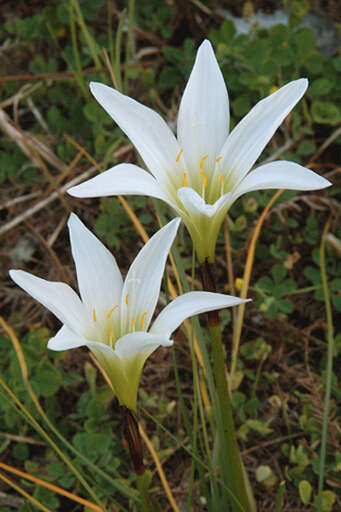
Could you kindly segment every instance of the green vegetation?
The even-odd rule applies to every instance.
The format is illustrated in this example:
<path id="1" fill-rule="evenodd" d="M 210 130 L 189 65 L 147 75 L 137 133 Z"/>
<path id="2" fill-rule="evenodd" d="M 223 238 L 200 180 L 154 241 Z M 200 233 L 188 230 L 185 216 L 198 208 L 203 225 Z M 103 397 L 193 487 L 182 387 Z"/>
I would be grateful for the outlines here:
<path id="1" fill-rule="evenodd" d="M 59 329 L 58 322 L 9 281 L 8 268 L 20 268 L 50 280 L 76 283 L 65 225 L 70 211 L 76 211 L 114 253 L 123 270 L 128 269 L 142 242 L 126 206 L 116 198 L 77 200 L 64 193 L 71 181 L 88 171 L 87 178 L 120 162 L 137 163 L 139 158 L 130 142 L 92 97 L 87 86 L 91 79 L 113 85 L 158 111 L 174 127 L 181 94 L 192 67 L 198 45 L 206 36 L 212 42 L 228 87 L 233 127 L 258 100 L 291 80 L 306 76 L 311 84 L 305 96 L 282 125 L 262 155 L 261 162 L 273 157 L 298 162 L 328 178 L 335 185 L 327 190 L 299 193 L 284 191 L 268 212 L 257 242 L 248 296 L 254 300 L 246 309 L 238 361 L 232 385 L 232 400 L 239 441 L 259 510 L 302 510 L 337 511 L 341 505 L 340 378 L 341 337 L 332 321 L 341 310 L 341 247 L 340 206 L 341 99 L 340 90 L 341 48 L 331 57 L 318 51 L 315 33 L 298 23 L 309 7 L 305 2 L 290 2 L 290 24 L 267 29 L 254 27 L 247 36 L 237 33 L 233 22 L 216 13 L 210 3 L 186 2 L 186 10 L 176 2 L 106 2 L 102 0 L 63 0 L 59 2 L 34 2 L 31 12 L 20 3 L 16 9 L 5 6 L 0 28 L 0 61 L 3 72 L 0 82 L 1 287 L 0 292 L 1 316 L 6 320 L 0 331 L 0 472 L 15 482 L 46 509 L 65 512 L 75 510 L 74 500 L 6 471 L 1 463 L 14 467 L 112 511 L 142 510 L 137 485 L 122 438 L 119 410 L 105 379 L 85 349 L 58 353 L 46 349 L 47 340 Z M 218 511 L 225 492 L 207 455 L 214 445 L 212 422 L 212 374 L 205 374 L 199 358 L 209 359 L 205 318 L 193 322 L 197 346 L 187 327 L 176 332 L 174 353 L 161 349 L 152 356 L 143 375 L 139 397 L 141 422 L 158 456 L 179 509 Z M 274 190 L 248 193 L 233 205 L 217 246 L 217 291 L 237 295 L 252 234 L 261 213 L 274 195 Z M 128 196 L 125 200 L 150 236 L 173 215 L 165 205 L 146 198 Z M 167 272 L 174 285 L 178 277 L 184 290 L 197 286 L 199 275 L 192 281 L 192 249 L 187 231 L 181 231 L 173 251 L 178 276 L 170 264 Z M 40 510 L 38 506 L 1 481 L 0 508 L 2 512 Z M 149 449 L 144 452 L 150 473 L 149 491 L 164 510 L 173 510 Z M 229 369 L 231 359 L 232 333 L 236 326 L 236 311 L 222 313 L 223 335 Z M 11 326 L 20 342 L 21 352 L 15 347 L 6 326 Z M 325 464 L 321 464 L 321 436 L 325 443 Z M 24 376 L 20 353 L 26 362 L 28 375 Z M 322 432 L 326 406 L 329 420 Z M 55 445 L 66 455 L 64 461 L 56 451 Z M 226 267 L 232 256 L 233 274 Z M 78 477 L 80 473 L 93 495 Z M 318 498 L 319 478 L 323 485 Z M 332 315 L 325 312 L 330 302 Z M 326 388 L 330 393 L 326 405 Z"/>

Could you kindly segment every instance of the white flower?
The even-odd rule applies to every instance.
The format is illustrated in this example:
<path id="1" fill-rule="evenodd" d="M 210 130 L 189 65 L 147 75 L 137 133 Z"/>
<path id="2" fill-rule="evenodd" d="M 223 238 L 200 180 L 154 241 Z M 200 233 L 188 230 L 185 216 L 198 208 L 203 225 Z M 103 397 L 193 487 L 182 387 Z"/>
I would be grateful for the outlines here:
<path id="1" fill-rule="evenodd" d="M 320 189 L 330 185 L 329 181 L 294 162 L 278 161 L 266 164 L 249 173 L 254 164 L 280 124 L 304 94 L 308 84 L 307 79 L 300 79 L 289 83 L 255 105 L 229 135 L 229 106 L 227 90 L 210 42 L 206 39 L 198 50 L 195 63 L 181 101 L 177 126 L 177 139 L 165 122 L 157 113 L 130 98 L 107 86 L 99 83 L 89 84 L 93 95 L 127 135 L 135 145 L 151 174 L 132 164 L 119 164 L 106 172 L 70 189 L 69 194 L 78 197 L 92 197 L 125 194 L 136 194 L 147 195 L 164 200 L 182 217 L 190 233 L 200 262 L 207 257 L 213 262 L 217 237 L 222 222 L 232 203 L 244 193 L 260 189 L 281 188 L 304 190 Z"/>
<path id="2" fill-rule="evenodd" d="M 195 314 L 240 304 L 243 300 L 226 295 L 203 292 L 191 292 L 178 297 L 166 306 L 149 329 L 158 299 L 162 277 L 168 253 L 176 235 L 180 219 L 175 219 L 158 231 L 143 247 L 132 264 L 124 281 L 114 258 L 104 246 L 84 225 L 75 214 L 71 214 L 68 224 L 73 257 L 75 262 L 80 298 L 71 287 L 64 283 L 47 281 L 20 270 L 10 270 L 10 277 L 28 293 L 51 311 L 64 324 L 55 337 L 49 340 L 48 348 L 56 351 L 86 346 L 92 351 L 104 368 L 112 383 L 120 403 L 135 411 L 138 386 L 143 366 L 148 356 L 160 345 L 171 346 L 173 342 L 170 338 L 171 333 L 180 325 L 183 320 Z"/>

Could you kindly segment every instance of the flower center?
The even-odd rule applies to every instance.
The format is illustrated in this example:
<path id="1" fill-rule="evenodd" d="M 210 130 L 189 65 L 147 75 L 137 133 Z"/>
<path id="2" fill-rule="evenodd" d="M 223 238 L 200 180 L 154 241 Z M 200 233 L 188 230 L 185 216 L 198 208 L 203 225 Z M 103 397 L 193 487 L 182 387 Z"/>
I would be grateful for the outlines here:
<path id="1" fill-rule="evenodd" d="M 210 203 L 214 204 L 216 200 L 224 194 L 225 190 L 225 181 L 222 173 L 217 174 L 211 169 L 205 169 L 206 162 L 209 157 L 208 153 L 200 159 L 199 166 L 199 170 L 200 180 L 198 180 L 194 173 L 189 173 L 183 170 L 183 187 L 190 186 L 200 194 L 202 198 Z M 179 162 L 183 153 L 183 148 L 181 148 L 176 158 L 176 163 L 180 163 Z M 216 163 L 219 164 L 223 157 L 221 156 L 216 158 Z"/>

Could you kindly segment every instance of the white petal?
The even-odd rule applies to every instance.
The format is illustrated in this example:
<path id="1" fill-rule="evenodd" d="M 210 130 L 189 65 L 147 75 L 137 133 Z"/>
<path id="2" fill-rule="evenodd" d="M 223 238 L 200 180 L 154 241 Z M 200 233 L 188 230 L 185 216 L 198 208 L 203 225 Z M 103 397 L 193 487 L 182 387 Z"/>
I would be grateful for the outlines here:
<path id="1" fill-rule="evenodd" d="M 166 123 L 161 116 L 151 109 L 107 86 L 103 84 L 92 82 L 90 85 L 91 92 L 102 106 L 126 134 L 138 150 L 146 165 L 155 176 L 162 178 L 168 169 L 174 167 L 176 159 L 180 149 L 177 140 Z"/>
<path id="2" fill-rule="evenodd" d="M 186 210 L 190 213 L 196 215 L 202 214 L 209 218 L 216 214 L 216 212 L 223 208 L 231 201 L 232 195 L 231 193 L 224 194 L 213 204 L 207 204 L 205 201 L 196 191 L 189 187 L 183 187 L 178 190 L 178 197 L 181 202 Z"/>
<path id="3" fill-rule="evenodd" d="M 225 181 L 230 180 L 231 188 L 239 183 L 252 167 L 278 127 L 303 95 L 309 82 L 305 79 L 300 79 L 287 84 L 269 96 L 257 103 L 251 110 L 238 124 L 230 134 L 221 152 L 223 158 L 220 162 L 220 168 L 224 169 L 224 173 Z"/>
<path id="4" fill-rule="evenodd" d="M 85 226 L 75 214 L 71 214 L 68 223 L 70 234 L 72 253 L 76 267 L 78 283 L 80 294 L 84 303 L 87 307 L 90 315 L 95 308 L 99 323 L 102 319 L 103 320 L 112 307 L 120 303 L 122 287 L 123 283 L 121 274 L 114 257 L 105 247 Z"/>
<path id="5" fill-rule="evenodd" d="M 47 281 L 21 270 L 10 270 L 9 273 L 14 282 L 53 313 L 62 323 L 66 325 L 75 332 L 80 334 L 86 330 L 88 323 L 86 312 L 82 303 L 78 296 L 71 287 L 64 283 Z"/>
<path id="6" fill-rule="evenodd" d="M 132 195 L 145 195 L 165 200 L 164 196 L 160 187 L 155 178 L 147 172 L 140 168 L 132 164 L 122 163 L 90 179 L 79 185 L 73 187 L 68 190 L 69 194 L 76 197 L 96 197 L 131 194 Z"/>
<path id="7" fill-rule="evenodd" d="M 136 331 L 138 332 L 131 333 L 124 336 L 118 340 L 115 346 L 115 352 L 121 359 L 128 358 L 132 358 L 138 355 L 144 359 L 154 351 L 160 345 L 168 347 L 172 345 L 174 342 L 162 333 L 158 334 L 151 334 L 146 332 Z"/>
<path id="8" fill-rule="evenodd" d="M 191 169 L 199 169 L 199 163 L 204 156 L 208 155 L 206 162 L 209 168 L 214 168 L 214 163 L 217 155 L 225 141 L 229 130 L 229 105 L 227 91 L 224 80 L 211 45 L 206 39 L 201 45 L 198 50 L 194 66 L 184 92 L 179 110 L 177 133 L 180 144 L 184 149 L 184 153 L 187 166 Z"/>
<path id="9" fill-rule="evenodd" d="M 315 190 L 325 188 L 331 185 L 328 180 L 314 172 L 294 162 L 282 161 L 276 161 L 259 167 L 249 173 L 237 187 L 233 196 L 233 200 L 237 199 L 238 197 L 247 192 L 264 189 L 283 188 L 297 190 Z"/>
<path id="10" fill-rule="evenodd" d="M 136 322 L 136 328 L 141 327 L 142 315 L 144 315 L 143 329 L 147 330 L 159 296 L 161 281 L 163 274 L 168 253 L 176 235 L 180 220 L 181 219 L 177 218 L 170 222 L 156 233 L 143 247 L 135 259 L 130 268 L 126 277 L 123 288 L 121 307 L 121 333 L 128 332 L 131 330 L 131 318 Z M 128 305 L 125 302 L 127 297 Z"/>
<path id="11" fill-rule="evenodd" d="M 214 310 L 238 305 L 248 301 L 235 297 L 222 294 L 207 292 L 194 291 L 185 294 L 176 298 L 165 307 L 158 316 L 151 327 L 150 332 L 156 334 L 162 334 L 168 338 L 174 330 L 178 328 L 181 323 L 187 318 L 194 315 Z"/>
<path id="12" fill-rule="evenodd" d="M 48 348 L 55 351 L 60 351 L 77 348 L 86 345 L 87 343 L 86 339 L 78 335 L 65 325 L 64 325 L 57 333 L 54 337 L 50 339 L 47 345 Z"/>

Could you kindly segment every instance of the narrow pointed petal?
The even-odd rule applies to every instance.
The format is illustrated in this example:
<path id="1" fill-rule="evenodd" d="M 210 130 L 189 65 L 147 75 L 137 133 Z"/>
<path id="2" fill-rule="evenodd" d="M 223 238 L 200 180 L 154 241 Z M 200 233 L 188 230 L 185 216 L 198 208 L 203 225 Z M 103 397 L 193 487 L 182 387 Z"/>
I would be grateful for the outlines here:
<path id="1" fill-rule="evenodd" d="M 224 80 L 209 40 L 205 40 L 198 49 L 196 60 L 182 98 L 179 110 L 177 132 L 179 142 L 184 151 L 187 166 L 191 169 L 199 169 L 200 160 L 208 154 L 206 163 L 209 168 L 214 168 L 215 159 L 226 139 L 229 129 L 229 108 L 228 95 Z"/>
<path id="2" fill-rule="evenodd" d="M 238 305 L 248 301 L 235 297 L 222 294 L 207 292 L 194 291 L 185 294 L 176 298 L 165 307 L 158 316 L 151 327 L 150 332 L 154 334 L 161 334 L 168 337 L 176 330 L 185 319 L 194 315 L 210 311 Z"/>
<path id="3" fill-rule="evenodd" d="M 64 283 L 56 282 L 51 282 L 40 278 L 21 270 L 10 270 L 9 273 L 12 280 L 34 298 L 48 309 L 64 324 L 65 324 L 76 333 L 81 334 L 86 330 L 88 320 L 86 314 L 84 307 L 78 296 L 71 287 Z"/>
<path id="4" fill-rule="evenodd" d="M 86 181 L 79 185 L 73 187 L 68 190 L 69 194 L 76 197 L 99 197 L 130 194 L 133 195 L 145 195 L 165 200 L 163 193 L 157 181 L 152 175 L 135 165 L 123 163 L 116 166 Z"/>
<path id="5" fill-rule="evenodd" d="M 116 354 L 122 359 L 127 358 L 132 358 L 138 355 L 139 356 L 144 359 L 154 351 L 160 345 L 168 347 L 174 343 L 164 333 L 156 334 L 147 333 L 147 332 L 138 331 L 126 335 L 119 339 L 116 344 L 115 349 Z"/>
<path id="6" fill-rule="evenodd" d="M 216 212 L 223 208 L 230 202 L 232 197 L 231 193 L 227 193 L 222 196 L 213 204 L 207 204 L 203 198 L 194 190 L 188 187 L 183 187 L 178 190 L 178 198 L 182 203 L 184 207 L 190 214 L 194 215 L 198 215 L 202 214 L 209 218 L 210 218 L 216 214 Z"/>
<path id="7" fill-rule="evenodd" d="M 176 234 L 181 219 L 177 218 L 170 222 L 156 233 L 143 247 L 135 259 L 130 268 L 126 277 L 123 288 L 121 307 L 121 332 L 129 332 L 131 329 L 131 318 L 136 324 L 136 329 L 140 329 L 147 330 L 157 302 L 159 295 L 161 283 L 167 257 Z"/>
<path id="8" fill-rule="evenodd" d="M 298 190 L 314 190 L 326 188 L 332 184 L 328 180 L 314 172 L 296 163 L 287 161 L 276 161 L 259 167 L 249 173 L 235 190 L 233 197 L 233 201 L 243 194 L 252 191 L 266 189 L 280 188 Z"/>
<path id="9" fill-rule="evenodd" d="M 73 331 L 65 325 L 57 332 L 57 333 L 54 337 L 49 340 L 47 347 L 51 350 L 60 351 L 77 348 L 86 345 L 87 343 L 86 339 L 80 336 Z"/>
<path id="10" fill-rule="evenodd" d="M 85 226 L 75 214 L 71 214 L 68 223 L 70 234 L 72 253 L 75 262 L 79 289 L 82 300 L 91 316 L 94 309 L 99 321 L 103 320 L 112 307 L 120 303 L 123 283 L 121 274 L 114 257 L 105 247 Z"/>
<path id="11" fill-rule="evenodd" d="M 221 167 L 225 170 L 225 180 L 229 178 L 231 187 L 239 183 L 252 167 L 267 144 L 279 126 L 303 95 L 306 90 L 308 82 L 305 78 L 290 82 L 269 96 L 257 103 L 243 119 L 238 123 L 229 136 L 221 151 L 222 160 L 220 162 Z"/>
<path id="12" fill-rule="evenodd" d="M 92 93 L 100 104 L 115 121 L 126 134 L 138 150 L 146 165 L 155 177 L 161 178 L 165 175 L 167 170 L 173 166 L 180 149 L 177 140 L 166 123 L 161 116 L 151 109 L 107 86 L 103 84 L 92 82 L 90 88 Z"/>

